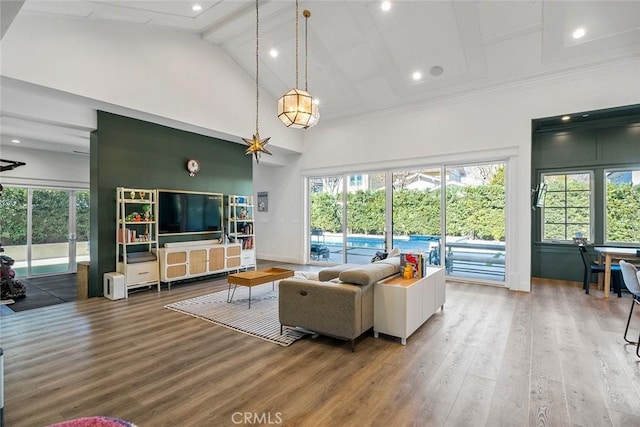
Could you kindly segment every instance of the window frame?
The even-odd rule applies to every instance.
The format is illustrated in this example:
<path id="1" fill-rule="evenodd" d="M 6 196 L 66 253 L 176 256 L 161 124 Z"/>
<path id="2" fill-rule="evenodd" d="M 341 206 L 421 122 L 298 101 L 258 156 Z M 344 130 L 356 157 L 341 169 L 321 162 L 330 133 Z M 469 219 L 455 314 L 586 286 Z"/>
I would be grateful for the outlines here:
<path id="1" fill-rule="evenodd" d="M 539 183 L 544 183 L 547 176 L 572 175 L 585 174 L 589 174 L 589 225 L 588 223 L 589 235 L 588 240 L 591 242 L 595 241 L 595 212 L 596 208 L 595 203 L 595 170 L 591 169 L 581 169 L 579 170 L 559 170 L 540 172 L 539 179 Z M 545 215 L 547 207 L 545 202 L 543 207 L 540 208 L 540 242 L 545 243 L 550 243 L 573 244 L 573 237 L 562 239 L 545 239 Z M 566 222 L 567 212 L 568 207 L 565 202 L 565 220 L 564 225 L 566 237 L 567 232 L 567 228 L 570 223 Z M 547 186 L 545 198 L 551 192 Z M 565 189 L 565 194 L 568 194 Z"/>
<path id="2" fill-rule="evenodd" d="M 607 173 L 619 171 L 636 171 L 640 172 L 640 164 L 632 164 L 630 165 L 613 167 L 609 168 L 604 168 L 602 172 L 602 195 L 603 217 L 603 225 L 602 236 L 605 245 L 630 246 L 638 245 L 640 241 L 621 241 L 609 240 L 608 231 L 608 205 L 607 207 L 608 199 L 607 189 L 608 183 Z"/>

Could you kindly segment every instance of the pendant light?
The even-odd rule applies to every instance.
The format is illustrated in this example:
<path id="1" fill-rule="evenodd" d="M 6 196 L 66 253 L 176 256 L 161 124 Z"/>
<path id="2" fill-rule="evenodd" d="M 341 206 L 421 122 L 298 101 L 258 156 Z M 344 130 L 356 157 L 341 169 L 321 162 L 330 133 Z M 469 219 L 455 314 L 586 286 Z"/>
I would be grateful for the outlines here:
<path id="1" fill-rule="evenodd" d="M 260 139 L 259 128 L 259 13 L 258 0 L 256 0 L 256 52 L 255 54 L 256 62 L 256 130 L 252 139 L 241 138 L 248 146 L 245 152 L 245 155 L 254 155 L 257 164 L 259 160 L 261 153 L 272 155 L 264 146 L 269 142 L 270 138 Z"/>
<path id="2" fill-rule="evenodd" d="M 298 28 L 299 4 L 299 0 L 296 0 L 295 25 L 296 52 L 295 54 L 296 62 L 295 67 L 296 81 L 295 87 L 281 97 L 278 101 L 278 117 L 285 126 L 299 129 L 303 128 L 305 129 L 316 124 L 319 117 L 319 111 L 316 104 L 316 112 L 315 121 L 313 113 L 315 105 L 312 96 L 305 90 L 298 89 L 299 80 L 298 67 L 298 55 L 299 33 Z M 305 20 L 310 16 L 310 12 L 305 9 Z"/>

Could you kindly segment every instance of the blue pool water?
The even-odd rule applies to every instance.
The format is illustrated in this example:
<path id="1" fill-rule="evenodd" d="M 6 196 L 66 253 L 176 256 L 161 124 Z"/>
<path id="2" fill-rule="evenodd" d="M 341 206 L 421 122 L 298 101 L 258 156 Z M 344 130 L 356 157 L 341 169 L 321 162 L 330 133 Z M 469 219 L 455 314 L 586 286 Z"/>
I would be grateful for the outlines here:
<path id="1" fill-rule="evenodd" d="M 406 238 L 394 238 L 393 245 L 401 250 L 405 250 L 421 248 L 428 248 L 433 245 L 436 245 L 439 241 L 439 236 L 411 236 Z M 380 250 L 384 250 L 384 240 L 383 236 L 347 236 L 347 246 L 351 248 L 358 248 Z M 329 246 L 342 247 L 343 238 L 340 236 L 325 236 L 324 240 L 320 237 L 319 242 L 316 239 L 312 239 L 312 243 L 320 243 Z"/>

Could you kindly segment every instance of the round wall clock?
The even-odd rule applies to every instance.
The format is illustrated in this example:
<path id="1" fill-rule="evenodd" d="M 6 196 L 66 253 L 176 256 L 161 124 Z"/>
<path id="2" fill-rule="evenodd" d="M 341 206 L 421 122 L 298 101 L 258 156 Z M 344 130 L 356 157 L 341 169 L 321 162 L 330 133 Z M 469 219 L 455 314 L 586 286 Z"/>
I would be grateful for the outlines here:
<path id="1" fill-rule="evenodd" d="M 200 172 L 200 162 L 195 159 L 189 159 L 187 162 L 187 169 L 189 172 L 189 176 L 193 176 L 199 172 Z"/>
<path id="2" fill-rule="evenodd" d="M 198 160 L 194 159 L 191 159 L 187 161 L 186 167 L 188 171 L 190 176 L 193 176 L 200 171 L 200 164 Z"/>

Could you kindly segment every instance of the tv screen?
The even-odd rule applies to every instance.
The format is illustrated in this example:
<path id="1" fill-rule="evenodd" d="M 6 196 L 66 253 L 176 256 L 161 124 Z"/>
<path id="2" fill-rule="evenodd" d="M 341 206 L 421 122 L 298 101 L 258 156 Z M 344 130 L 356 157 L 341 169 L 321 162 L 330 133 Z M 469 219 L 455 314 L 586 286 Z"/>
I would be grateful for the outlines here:
<path id="1" fill-rule="evenodd" d="M 160 190 L 158 194 L 158 220 L 159 234 L 209 233 L 221 231 L 223 222 L 223 199 L 221 194 L 209 193 L 183 192 Z"/>

